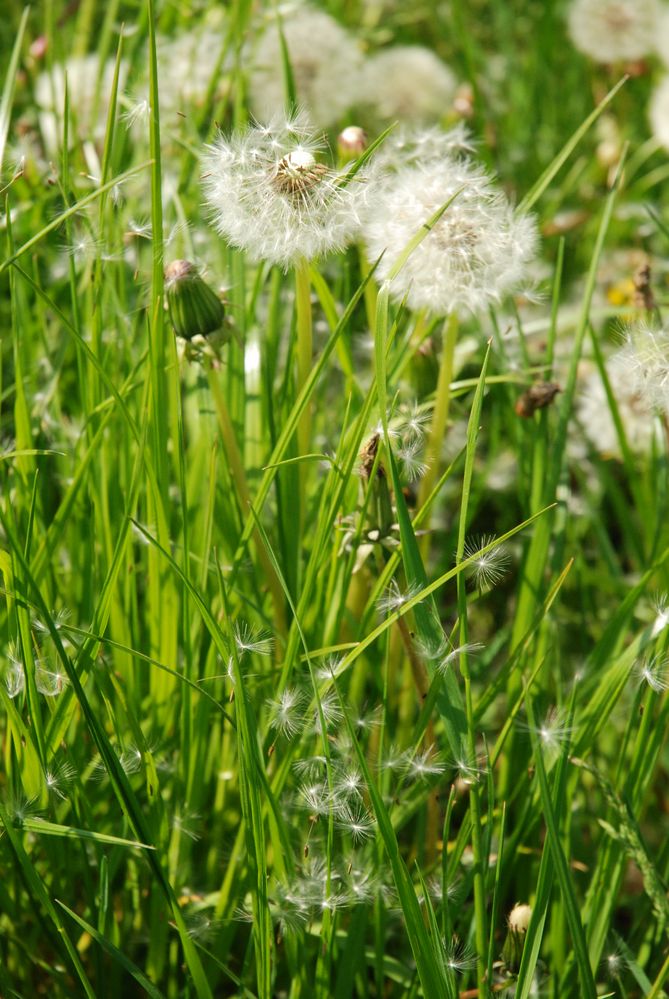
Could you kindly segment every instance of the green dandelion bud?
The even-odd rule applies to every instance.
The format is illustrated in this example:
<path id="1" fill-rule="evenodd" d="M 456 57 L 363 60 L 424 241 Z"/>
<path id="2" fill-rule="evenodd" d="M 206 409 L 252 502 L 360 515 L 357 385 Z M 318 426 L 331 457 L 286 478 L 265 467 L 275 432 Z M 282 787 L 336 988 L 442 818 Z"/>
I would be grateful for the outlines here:
<path id="1" fill-rule="evenodd" d="M 512 972 L 517 972 L 520 966 L 526 934 L 532 913 L 530 905 L 520 903 L 515 905 L 508 917 L 508 932 L 504 945 L 502 955 L 505 966 Z"/>
<path id="2" fill-rule="evenodd" d="M 221 328 L 224 318 L 224 306 L 213 290 L 202 280 L 195 265 L 185 260 L 175 260 L 167 266 L 165 274 L 167 304 L 170 318 L 176 335 L 188 341 L 199 335 L 205 337 Z"/>

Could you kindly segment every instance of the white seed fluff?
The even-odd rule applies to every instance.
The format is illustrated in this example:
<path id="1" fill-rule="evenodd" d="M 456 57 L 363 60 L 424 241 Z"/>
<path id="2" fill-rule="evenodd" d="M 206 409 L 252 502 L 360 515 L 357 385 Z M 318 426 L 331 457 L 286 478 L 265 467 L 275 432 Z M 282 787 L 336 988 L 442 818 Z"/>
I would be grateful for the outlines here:
<path id="1" fill-rule="evenodd" d="M 101 66 L 97 54 L 90 54 L 82 57 L 73 57 L 66 62 L 54 64 L 51 70 L 43 72 L 35 79 L 34 98 L 39 111 L 40 128 L 46 150 L 51 154 L 60 147 L 62 140 L 66 79 L 70 112 L 76 123 L 78 135 L 82 138 L 103 139 L 105 124 L 115 67 L 113 59 Z M 127 65 L 122 61 L 119 72 L 119 91 L 123 86 L 127 72 Z M 71 142 L 73 133 L 70 127 Z"/>
<path id="2" fill-rule="evenodd" d="M 534 255 L 537 239 L 535 223 L 529 216 L 516 213 L 504 195 L 496 189 L 484 170 L 465 158 L 452 155 L 431 155 L 429 142 L 424 148 L 424 160 L 420 162 L 415 144 L 410 151 L 412 166 L 401 166 L 393 172 L 382 168 L 373 173 L 366 192 L 368 206 L 363 225 L 363 234 L 369 258 L 375 260 L 384 253 L 376 272 L 379 281 L 390 281 L 390 293 L 398 301 L 406 296 L 411 309 L 426 309 L 440 315 L 459 309 L 479 311 L 519 286 Z M 449 205 L 422 241 L 413 250 L 397 275 L 391 275 L 409 244 L 445 205 Z"/>
<path id="3" fill-rule="evenodd" d="M 187 32 L 181 32 L 174 37 L 158 37 L 157 42 L 157 51 L 159 74 L 160 109 L 162 114 L 170 114 L 179 111 L 186 114 L 193 107 L 202 104 L 209 90 L 214 73 L 221 60 L 227 30 L 222 9 L 215 7 L 197 28 Z"/>
<path id="4" fill-rule="evenodd" d="M 313 121 L 322 127 L 327 127 L 340 120 L 342 116 L 358 99 L 363 58 L 355 38 L 327 13 L 304 6 L 282 19 L 281 27 L 288 52 L 298 103 L 307 109 Z M 262 35 L 255 51 L 250 55 L 249 98 L 252 110 L 257 117 L 264 118 L 281 112 L 287 103 L 280 35 L 276 22 L 272 21 Z"/>
<path id="5" fill-rule="evenodd" d="M 365 65 L 362 82 L 361 93 L 364 104 L 372 109 L 379 118 L 389 121 L 397 120 L 418 123 L 438 120 L 450 110 L 455 96 L 457 81 L 451 70 L 430 50 L 421 46 L 393 46 L 370 56 Z"/>
<path id="6" fill-rule="evenodd" d="M 573 0 L 568 15 L 569 33 L 576 48 L 596 61 L 603 63 L 639 59 L 651 53 L 655 47 L 655 36 L 660 7 L 658 0 Z"/>
<path id="7" fill-rule="evenodd" d="M 212 210 L 213 221 L 218 231 L 231 245 L 246 250 L 252 258 L 288 267 L 301 258 L 310 259 L 328 252 L 343 249 L 355 234 L 359 226 L 358 203 L 361 191 L 356 179 L 346 186 L 342 184 L 343 176 L 317 160 L 320 142 L 302 115 L 287 119 L 274 119 L 266 127 L 257 125 L 229 137 L 221 136 L 208 150 L 204 158 L 204 183 L 206 199 Z"/>

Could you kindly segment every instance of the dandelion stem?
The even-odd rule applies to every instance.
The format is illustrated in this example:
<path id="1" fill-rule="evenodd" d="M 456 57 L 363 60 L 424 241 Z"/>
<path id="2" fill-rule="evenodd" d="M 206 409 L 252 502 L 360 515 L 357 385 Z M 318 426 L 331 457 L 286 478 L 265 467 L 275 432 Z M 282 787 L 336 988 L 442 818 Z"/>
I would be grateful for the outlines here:
<path id="1" fill-rule="evenodd" d="M 419 496 L 419 506 L 423 505 L 429 497 L 439 472 L 439 460 L 442 443 L 448 422 L 451 392 L 451 383 L 453 379 L 454 355 L 458 329 L 457 314 L 451 313 L 444 322 L 443 341 L 439 374 L 432 420 L 429 436 L 426 447 L 425 458 L 427 470 L 422 480 Z M 429 528 L 429 515 L 424 526 L 425 531 Z M 426 536 L 424 545 L 428 540 Z"/>
<path id="2" fill-rule="evenodd" d="M 220 431 L 231 475 L 243 507 L 242 513 L 244 517 L 249 513 L 252 503 L 241 455 L 237 443 L 232 422 L 223 391 L 216 370 L 209 364 L 207 370 L 209 383 L 216 409 Z M 276 625 L 282 634 L 286 634 L 285 603 L 281 586 L 258 532 L 254 529 L 254 538 L 259 559 L 273 599 Z"/>
<path id="3" fill-rule="evenodd" d="M 310 282 L 309 267 L 306 260 L 302 259 L 295 265 L 297 325 L 297 389 L 298 395 L 307 380 L 311 370 L 313 346 L 311 299 L 310 293 L 311 287 Z M 308 407 L 300 419 L 297 430 L 299 452 L 306 455 L 309 448 L 310 415 Z"/>

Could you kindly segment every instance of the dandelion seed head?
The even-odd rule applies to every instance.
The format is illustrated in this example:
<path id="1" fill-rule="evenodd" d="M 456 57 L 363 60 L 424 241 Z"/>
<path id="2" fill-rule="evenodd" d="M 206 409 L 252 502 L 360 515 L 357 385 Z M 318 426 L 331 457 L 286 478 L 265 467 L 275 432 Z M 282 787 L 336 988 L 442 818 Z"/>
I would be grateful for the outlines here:
<path id="1" fill-rule="evenodd" d="M 400 152 L 394 169 L 389 167 L 387 150 L 372 169 L 365 193 L 366 209 L 363 221 L 363 235 L 370 260 L 383 255 L 375 271 L 378 281 L 386 282 L 394 300 L 406 299 L 410 309 L 426 309 L 441 316 L 458 309 L 476 312 L 499 300 L 520 285 L 534 256 L 537 239 L 535 223 L 529 216 L 516 213 L 482 168 L 452 153 L 433 155 L 428 141 L 424 160 L 417 159 L 415 165 L 403 166 Z M 393 270 L 403 257 L 410 243 L 443 207 L 447 206 L 422 240 L 412 251 L 396 275 Z"/>
<path id="2" fill-rule="evenodd" d="M 525 933 L 528 928 L 532 914 L 532 910 L 531 906 L 521 903 L 517 903 L 508 915 L 508 925 L 510 930 L 517 933 Z"/>
<path id="3" fill-rule="evenodd" d="M 359 224 L 357 204 L 360 189 L 358 178 L 346 185 L 342 185 L 342 175 L 316 158 L 321 143 L 301 115 L 287 119 L 275 119 L 267 126 L 257 125 L 228 137 L 221 136 L 209 149 L 204 159 L 204 188 L 215 226 L 230 244 L 246 250 L 252 258 L 288 267 L 301 258 L 309 259 L 328 252 L 342 249 L 355 234 Z"/>
<path id="4" fill-rule="evenodd" d="M 431 50 L 417 45 L 389 47 L 370 56 L 366 61 L 360 91 L 363 103 L 370 108 L 380 118 L 386 121 L 405 121 L 414 124 L 426 123 L 440 119 L 453 103 L 457 84 L 454 74 Z"/>
<path id="5" fill-rule="evenodd" d="M 669 398 L 667 391 L 668 364 L 656 352 L 656 344 L 661 340 L 657 337 L 638 348 L 628 333 L 625 345 L 605 362 L 605 370 L 624 430 L 627 443 L 632 453 L 644 453 L 649 450 L 655 437 L 654 406 L 669 410 Z M 581 383 L 577 404 L 577 417 L 589 442 L 599 454 L 621 457 L 620 442 L 604 385 L 598 369 L 594 368 L 587 371 Z M 658 363 L 651 363 L 655 357 Z"/>
<path id="6" fill-rule="evenodd" d="M 39 111 L 40 130 L 47 150 L 51 155 L 60 147 L 63 133 L 62 118 L 64 109 L 66 78 L 71 116 L 76 122 L 80 138 L 103 138 L 106 118 L 115 70 L 115 60 L 109 60 L 102 65 L 96 53 L 80 57 L 72 57 L 63 63 L 56 63 L 47 71 L 40 73 L 35 82 L 34 98 Z M 119 88 L 123 88 L 128 70 L 127 63 L 122 60 L 119 71 Z M 70 128 L 70 142 L 75 137 Z"/>
<path id="7" fill-rule="evenodd" d="M 573 0 L 568 12 L 568 25 L 571 38 L 576 48 L 597 62 L 606 63 L 638 60 L 651 53 L 655 47 L 655 38 L 660 10 L 659 0 Z"/>
<path id="8" fill-rule="evenodd" d="M 283 15 L 281 25 L 290 61 L 298 101 L 320 127 L 328 127 L 338 121 L 348 108 L 359 101 L 360 87 L 360 74 L 363 64 L 362 54 L 354 37 L 326 12 L 303 5 Z M 253 68 L 249 80 L 249 98 L 254 115 L 262 119 L 282 112 L 286 102 L 281 43 L 277 22 L 272 19 L 254 51 L 248 55 Z"/>

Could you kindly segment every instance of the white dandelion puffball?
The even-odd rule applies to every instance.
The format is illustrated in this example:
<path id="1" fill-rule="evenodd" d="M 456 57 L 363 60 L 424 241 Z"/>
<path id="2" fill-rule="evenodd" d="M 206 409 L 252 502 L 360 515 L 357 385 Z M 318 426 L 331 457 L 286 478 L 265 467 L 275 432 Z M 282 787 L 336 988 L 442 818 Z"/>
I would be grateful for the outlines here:
<path id="1" fill-rule="evenodd" d="M 669 75 L 665 75 L 656 86 L 652 92 L 648 111 L 651 128 L 655 138 L 665 149 L 669 150 Z"/>
<path id="2" fill-rule="evenodd" d="M 623 348 L 606 361 L 605 368 L 630 450 L 634 453 L 645 453 L 650 449 L 656 430 L 654 413 L 657 408 L 667 410 L 669 406 L 669 363 L 655 349 L 662 341 L 650 339 L 637 350 L 631 338 Z M 593 367 L 582 381 L 577 402 L 577 414 L 586 436 L 598 453 L 621 458 L 620 442 L 599 370 Z M 669 337 L 663 334 L 664 348 L 668 346 Z"/>
<path id="3" fill-rule="evenodd" d="M 162 37 L 157 39 L 157 54 L 159 70 L 159 88 L 161 112 L 172 113 L 176 111 L 186 112 L 192 106 L 200 105 L 206 97 L 214 74 L 220 62 L 225 38 L 225 25 L 220 8 L 215 8 L 197 29 L 179 34 L 173 38 Z"/>
<path id="4" fill-rule="evenodd" d="M 76 134 L 83 139 L 103 139 L 115 66 L 114 60 L 109 60 L 101 67 L 96 53 L 81 57 L 73 57 L 65 63 L 55 63 L 51 70 L 40 73 L 35 83 L 34 96 L 39 112 L 40 128 L 46 149 L 51 153 L 58 149 L 62 140 L 66 77 L 71 117 L 76 121 Z M 127 72 L 126 64 L 121 63 L 119 75 L 119 93 L 123 85 Z"/>
<path id="5" fill-rule="evenodd" d="M 374 54 L 367 60 L 362 79 L 361 91 L 365 105 L 371 107 L 380 118 L 390 121 L 398 119 L 418 124 L 439 119 L 451 109 L 455 96 L 457 81 L 450 69 L 430 50 L 421 46 L 393 46 Z"/>
<path id="6" fill-rule="evenodd" d="M 340 120 L 343 114 L 358 100 L 363 57 L 355 38 L 327 13 L 307 7 L 300 7 L 289 16 L 285 16 L 281 24 L 294 80 L 298 104 L 307 110 L 311 118 L 318 126 L 327 127 Z M 287 106 L 280 36 L 277 23 L 273 20 L 265 30 L 255 51 L 250 55 L 249 97 L 254 116 L 263 119 L 281 112 Z"/>
<path id="7" fill-rule="evenodd" d="M 406 297 L 409 307 L 415 310 L 424 308 L 441 315 L 461 309 L 477 312 L 519 286 L 535 253 L 537 234 L 534 220 L 529 216 L 516 213 L 502 192 L 496 189 L 484 170 L 466 158 L 447 155 L 426 158 L 424 162 L 399 167 L 394 173 L 384 170 L 372 174 L 366 190 L 366 211 L 363 223 L 363 236 L 369 258 L 374 261 L 383 253 L 376 272 L 379 281 L 390 281 L 390 293 L 397 300 Z M 391 275 L 411 241 L 445 204 L 446 209 L 427 234 L 413 250 L 397 274 Z"/>
<path id="8" fill-rule="evenodd" d="M 573 0 L 568 13 L 569 33 L 576 48 L 598 62 L 607 63 L 640 59 L 654 51 L 660 6 L 657 0 Z"/>
<path id="9" fill-rule="evenodd" d="M 356 233 L 359 226 L 358 203 L 360 195 L 359 175 L 347 185 L 342 184 L 344 176 L 318 160 L 321 143 L 302 115 L 287 119 L 275 119 L 266 126 L 257 125 L 230 137 L 221 136 L 209 149 L 204 159 L 204 178 L 206 199 L 212 210 L 213 221 L 220 234 L 233 246 L 246 250 L 252 258 L 288 267 L 302 258 L 310 259 L 328 252 L 343 249 Z"/>

